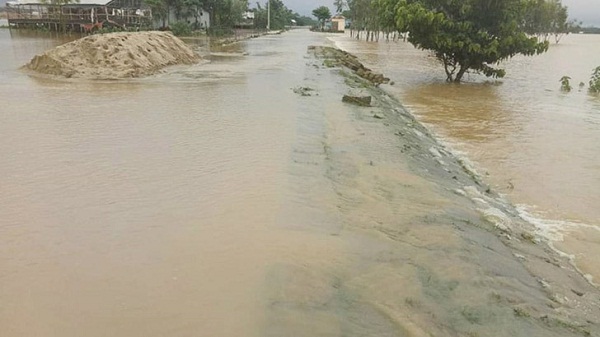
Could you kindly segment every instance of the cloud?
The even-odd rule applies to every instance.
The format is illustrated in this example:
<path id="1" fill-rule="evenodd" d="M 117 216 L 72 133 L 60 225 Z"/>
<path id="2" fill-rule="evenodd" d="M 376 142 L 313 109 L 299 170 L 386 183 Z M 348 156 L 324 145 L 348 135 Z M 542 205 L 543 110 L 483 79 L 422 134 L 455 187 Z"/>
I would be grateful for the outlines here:
<path id="1" fill-rule="evenodd" d="M 569 14 L 570 18 L 579 20 L 583 21 L 587 25 L 595 25 L 600 26 L 600 1 L 594 0 L 564 0 L 561 2 L 569 8 Z"/>
<path id="2" fill-rule="evenodd" d="M 330 1 L 324 0 L 283 0 L 284 4 L 289 8 L 301 14 L 305 15 L 312 16 L 312 10 L 316 8 L 321 6 L 325 6 L 329 7 L 332 12 L 334 11 L 333 4 L 333 0 L 328 0 Z"/>

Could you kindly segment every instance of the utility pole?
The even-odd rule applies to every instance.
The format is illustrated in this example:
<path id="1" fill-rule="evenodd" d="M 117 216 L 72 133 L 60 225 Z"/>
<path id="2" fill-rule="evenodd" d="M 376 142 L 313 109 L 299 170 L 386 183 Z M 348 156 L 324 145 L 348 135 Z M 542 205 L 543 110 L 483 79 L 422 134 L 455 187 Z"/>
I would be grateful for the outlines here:
<path id="1" fill-rule="evenodd" d="M 270 29 L 270 0 L 268 0 L 268 9 L 267 13 L 268 11 L 267 20 L 267 31 L 271 30 Z"/>

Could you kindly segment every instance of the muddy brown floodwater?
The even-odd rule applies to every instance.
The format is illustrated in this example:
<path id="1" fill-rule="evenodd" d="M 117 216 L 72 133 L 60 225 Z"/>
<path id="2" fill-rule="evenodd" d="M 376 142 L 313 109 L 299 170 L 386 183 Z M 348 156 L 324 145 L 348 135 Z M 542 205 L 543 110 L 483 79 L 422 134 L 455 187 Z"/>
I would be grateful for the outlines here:
<path id="1" fill-rule="evenodd" d="M 357 41 L 346 36 L 334 37 L 335 42 L 345 49 L 356 54 L 369 66 L 386 72 L 398 84 L 389 91 L 404 102 L 409 109 L 455 149 L 474 161 L 480 173 L 486 176 L 496 190 L 504 194 L 519 206 L 523 217 L 536 224 L 540 234 L 554 241 L 554 246 L 571 256 L 580 268 L 595 279 L 600 279 L 600 230 L 600 158 L 597 145 L 600 141 L 600 97 L 587 93 L 587 85 L 593 69 L 599 66 L 600 36 L 575 34 L 564 37 L 558 45 L 552 44 L 548 52 L 536 57 L 516 57 L 505 63 L 507 77 L 497 82 L 487 80 L 481 76 L 469 75 L 465 85 L 455 86 L 444 83 L 443 68 L 426 52 L 414 49 L 409 43 L 383 41 L 376 43 Z M 559 79 L 566 75 L 572 77 L 573 92 L 561 93 Z M 581 81 L 585 88 L 578 88 Z"/>
<path id="2" fill-rule="evenodd" d="M 565 336 L 598 335 L 599 293 L 564 259 L 530 235 L 534 228 L 518 219 L 516 211 L 477 180 L 391 97 L 340 69 L 323 67 L 323 61 L 306 52 L 310 44 L 328 44 L 324 36 L 301 30 L 250 40 L 215 54 L 210 62 L 172 68 L 167 72 L 143 79 L 101 82 L 30 77 L 17 69 L 35 55 L 65 40 L 0 29 L 0 325 L 0 336 L 145 336 Z M 373 108 L 356 108 L 340 101 L 349 90 L 367 91 L 375 97 Z M 505 216 L 484 221 L 492 208 Z M 310 88 L 309 97 L 294 93 L 296 87 Z"/>

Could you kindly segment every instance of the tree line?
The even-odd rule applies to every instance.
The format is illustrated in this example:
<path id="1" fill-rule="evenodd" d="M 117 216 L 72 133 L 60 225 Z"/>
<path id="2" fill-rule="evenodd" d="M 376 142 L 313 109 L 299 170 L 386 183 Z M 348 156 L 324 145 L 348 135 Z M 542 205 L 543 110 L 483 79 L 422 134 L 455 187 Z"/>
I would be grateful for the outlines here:
<path id="1" fill-rule="evenodd" d="M 208 12 L 210 16 L 210 26 L 214 29 L 230 29 L 239 25 L 244 22 L 244 13 L 249 12 L 254 12 L 253 28 L 267 29 L 267 14 L 268 6 L 267 2 L 264 3 L 256 2 L 256 8 L 249 9 L 249 0 L 144 0 L 151 8 L 154 16 L 163 22 L 163 27 L 174 23 L 167 22 L 169 13 L 173 12 L 177 21 L 195 17 L 197 23 L 200 10 L 204 10 Z M 270 0 L 270 29 L 282 29 L 291 24 L 293 19 L 298 25 L 310 25 L 315 21 L 305 16 L 300 15 L 287 8 L 281 0 Z M 192 26 L 195 20 L 191 20 Z"/>
<path id="2" fill-rule="evenodd" d="M 568 21 L 568 9 L 558 0 L 391 0 L 334 0 L 334 7 L 351 21 L 351 35 L 358 39 L 364 38 L 371 41 L 377 41 L 382 36 L 389 40 L 401 37 L 421 49 L 428 50 L 443 64 L 449 82 L 460 82 L 465 74 L 470 71 L 493 77 L 504 77 L 505 71 L 497 66 L 502 61 L 519 54 L 526 55 L 536 55 L 544 52 L 548 49 L 550 36 L 557 42 L 566 34 L 581 29 L 575 21 Z"/>
<path id="3" fill-rule="evenodd" d="M 434 1 L 386 0 L 334 0 L 334 5 L 338 12 L 352 21 L 353 35 L 360 39 L 364 36 L 369 40 L 378 40 L 381 34 L 388 34 L 399 33 L 396 20 L 396 14 L 399 6 L 409 5 L 413 3 L 420 2 L 432 9 L 437 8 L 441 11 L 445 11 L 445 8 L 451 7 L 460 12 L 477 5 L 481 5 L 482 1 L 461 1 L 457 4 L 452 3 L 457 1 L 441 0 Z M 518 23 L 525 33 L 547 40 L 553 35 L 558 42 L 563 35 L 574 32 L 578 32 L 581 28 L 581 22 L 574 20 L 568 20 L 568 8 L 562 4 L 561 0 L 522 0 L 517 2 L 511 10 L 517 12 L 520 18 Z M 489 4 L 493 0 L 488 0 Z"/>

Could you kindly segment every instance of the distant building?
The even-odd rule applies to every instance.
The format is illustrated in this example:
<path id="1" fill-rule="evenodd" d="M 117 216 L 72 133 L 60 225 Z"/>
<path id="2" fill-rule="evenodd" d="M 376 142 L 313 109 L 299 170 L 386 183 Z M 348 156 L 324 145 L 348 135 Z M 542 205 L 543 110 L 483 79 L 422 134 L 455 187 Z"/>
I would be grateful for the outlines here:
<path id="1" fill-rule="evenodd" d="M 344 16 L 340 15 L 336 15 L 331 18 L 331 30 L 337 32 L 344 32 L 346 26 L 345 21 L 346 20 Z"/>
<path id="2" fill-rule="evenodd" d="M 161 28 L 165 26 L 168 27 L 169 25 L 179 21 L 185 22 L 191 25 L 192 29 L 206 29 L 210 28 L 210 15 L 206 10 L 199 8 L 195 11 L 187 11 L 185 14 L 179 13 L 173 8 L 171 8 L 166 18 L 162 18 L 154 17 L 153 22 L 153 28 Z"/>
<path id="3" fill-rule="evenodd" d="M 150 8 L 145 6 L 142 0 L 85 0 L 60 6 L 55 4 L 43 3 L 37 0 L 20 0 L 7 2 L 6 9 L 9 25 L 17 27 L 44 27 L 57 30 L 62 26 L 69 30 L 86 32 L 110 26 L 124 28 L 148 26 L 152 23 L 152 14 Z"/>
<path id="4" fill-rule="evenodd" d="M 255 14 L 255 13 L 251 11 L 247 11 L 242 14 L 242 19 L 236 24 L 236 28 L 250 28 L 254 26 Z"/>

